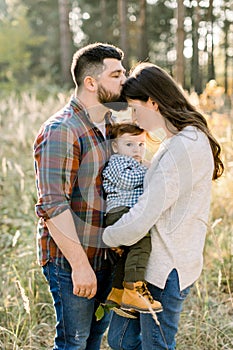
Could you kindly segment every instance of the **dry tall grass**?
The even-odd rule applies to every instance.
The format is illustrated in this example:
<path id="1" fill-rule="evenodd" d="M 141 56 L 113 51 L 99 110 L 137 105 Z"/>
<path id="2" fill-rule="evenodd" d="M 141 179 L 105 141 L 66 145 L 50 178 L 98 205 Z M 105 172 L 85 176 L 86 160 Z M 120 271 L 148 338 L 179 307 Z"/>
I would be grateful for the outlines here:
<path id="1" fill-rule="evenodd" d="M 45 281 L 36 262 L 35 233 L 37 220 L 34 213 L 35 193 L 32 153 L 32 144 L 36 133 L 41 123 L 64 103 L 65 99 L 64 95 L 59 95 L 55 98 L 50 97 L 43 103 L 37 100 L 34 95 L 24 94 L 19 99 L 12 95 L 7 99 L 0 101 L 1 160 L 0 171 L 0 223 L 1 227 L 0 246 L 1 273 L 0 280 L 0 348 L 5 350 L 48 349 L 52 346 L 54 327 L 54 318 L 52 305 Z M 233 242 L 232 238 L 233 226 L 233 163 L 232 134 L 233 116 L 221 113 L 211 112 L 209 117 L 211 126 L 217 136 L 221 139 L 224 150 L 224 154 L 226 169 L 225 175 L 213 185 L 213 195 L 210 224 L 205 251 L 205 266 L 201 277 L 194 287 L 182 313 L 180 329 L 177 340 L 179 350 L 218 350 L 222 349 L 227 350 L 233 349 L 233 313 L 232 286 L 233 282 L 232 269 Z M 108 349 L 105 338 L 102 349 Z"/>

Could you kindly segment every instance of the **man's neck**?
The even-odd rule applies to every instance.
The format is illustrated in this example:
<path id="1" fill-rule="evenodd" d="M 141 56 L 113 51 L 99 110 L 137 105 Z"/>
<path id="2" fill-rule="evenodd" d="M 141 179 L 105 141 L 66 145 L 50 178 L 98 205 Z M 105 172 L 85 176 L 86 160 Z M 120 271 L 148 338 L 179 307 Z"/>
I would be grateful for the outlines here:
<path id="1" fill-rule="evenodd" d="M 105 115 L 108 110 L 108 108 L 107 108 L 98 101 L 95 96 L 93 96 L 84 92 L 77 93 L 76 91 L 75 96 L 79 101 L 80 101 L 82 105 L 84 105 L 88 112 L 92 121 L 95 123 L 101 123 L 104 119 Z"/>

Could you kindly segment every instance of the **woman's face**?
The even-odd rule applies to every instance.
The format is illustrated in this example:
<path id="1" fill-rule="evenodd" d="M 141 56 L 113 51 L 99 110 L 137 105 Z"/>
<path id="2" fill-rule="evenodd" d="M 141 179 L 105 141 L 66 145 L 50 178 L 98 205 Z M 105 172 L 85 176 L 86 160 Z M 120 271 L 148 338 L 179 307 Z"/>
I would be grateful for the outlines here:
<path id="1" fill-rule="evenodd" d="M 128 99 L 128 104 L 130 108 L 131 106 L 132 112 L 132 119 L 134 123 L 135 123 L 141 128 L 149 132 L 151 132 L 159 128 L 161 128 L 163 119 L 161 115 L 157 110 L 156 112 L 156 107 L 149 98 L 147 102 L 144 102 L 140 100 L 136 100 Z"/>

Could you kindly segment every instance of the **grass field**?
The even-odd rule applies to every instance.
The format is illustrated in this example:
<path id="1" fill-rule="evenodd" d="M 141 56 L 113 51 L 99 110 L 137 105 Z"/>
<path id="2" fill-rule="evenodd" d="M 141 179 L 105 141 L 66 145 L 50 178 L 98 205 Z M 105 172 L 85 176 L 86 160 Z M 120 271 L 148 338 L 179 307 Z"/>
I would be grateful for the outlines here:
<path id="1" fill-rule="evenodd" d="M 0 288 L 0 350 L 50 349 L 53 341 L 54 327 L 54 317 L 52 304 L 45 281 L 36 262 L 36 253 L 35 236 L 37 220 L 34 213 L 34 206 L 36 199 L 33 168 L 32 149 L 33 140 L 41 124 L 66 101 L 62 94 L 55 97 L 49 97 L 43 102 L 38 101 L 34 95 L 24 94 L 17 98 L 12 95 L 5 99 L 0 101 L 0 134 L 1 142 L 0 157 L 1 161 L 0 168 L 0 257 L 1 265 Z M 233 117 L 230 113 L 211 111 L 208 118 L 211 128 L 222 144 L 224 153 L 224 159 L 226 170 L 224 176 L 214 183 L 211 209 L 210 224 L 208 231 L 205 252 L 205 260 L 204 269 L 201 277 L 195 285 L 182 313 L 179 333 L 177 338 L 178 350 L 233 350 L 233 300 L 232 296 L 233 284 L 233 157 Z M 108 349 L 105 338 L 101 349 Z"/>

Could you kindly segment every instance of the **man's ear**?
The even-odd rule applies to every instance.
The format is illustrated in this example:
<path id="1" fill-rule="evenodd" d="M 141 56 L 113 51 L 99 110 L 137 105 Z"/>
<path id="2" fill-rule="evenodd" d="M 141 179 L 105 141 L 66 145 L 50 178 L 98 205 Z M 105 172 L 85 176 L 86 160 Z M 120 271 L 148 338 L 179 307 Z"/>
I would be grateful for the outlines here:
<path id="1" fill-rule="evenodd" d="M 85 77 L 83 82 L 86 89 L 90 91 L 96 91 L 97 85 L 96 81 L 93 77 L 89 76 L 87 76 Z"/>
<path id="2" fill-rule="evenodd" d="M 118 149 L 117 142 L 116 141 L 112 141 L 112 144 L 111 145 L 114 153 L 118 153 Z"/>
<path id="3" fill-rule="evenodd" d="M 149 97 L 148 101 L 154 110 L 158 111 L 158 104 Z"/>

